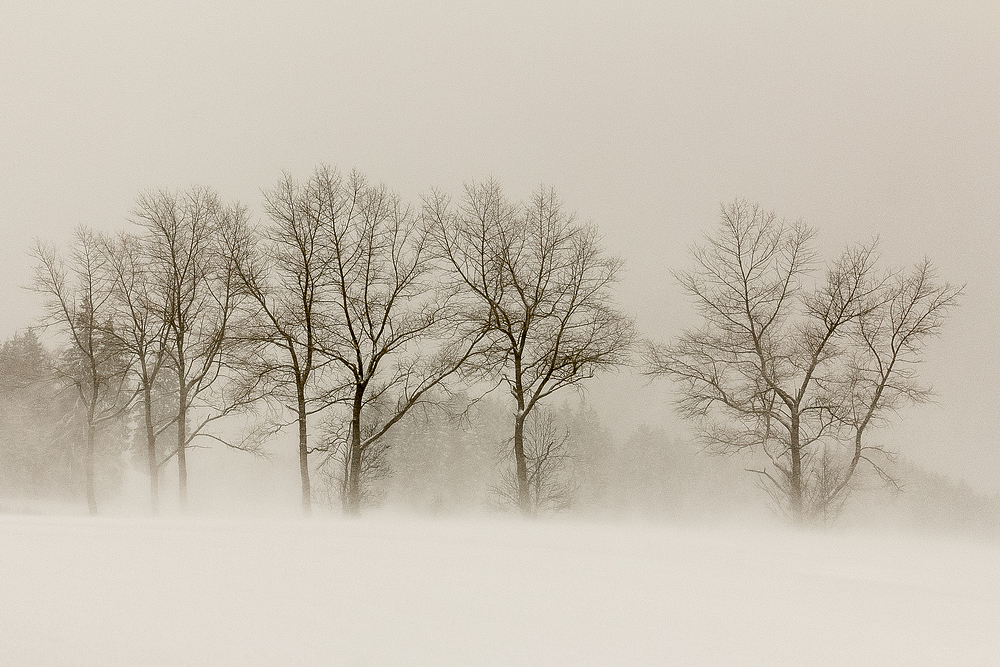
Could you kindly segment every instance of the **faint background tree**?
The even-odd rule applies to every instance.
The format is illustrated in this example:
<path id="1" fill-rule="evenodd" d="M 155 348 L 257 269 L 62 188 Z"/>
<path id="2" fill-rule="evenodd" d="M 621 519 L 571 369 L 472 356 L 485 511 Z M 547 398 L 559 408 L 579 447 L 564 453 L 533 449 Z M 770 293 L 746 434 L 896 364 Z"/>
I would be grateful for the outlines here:
<path id="1" fill-rule="evenodd" d="M 378 483 L 394 474 L 389 455 L 393 441 L 385 437 L 373 439 L 382 421 L 376 417 L 371 423 L 361 423 L 360 434 L 362 442 L 369 442 L 369 446 L 362 448 L 360 465 L 352 463 L 352 443 L 353 425 L 338 414 L 330 414 L 321 425 L 322 441 L 320 449 L 324 454 L 317 468 L 320 480 L 317 494 L 326 506 L 339 508 L 346 513 L 356 513 L 359 508 L 377 506 L 385 497 L 384 489 Z M 352 489 L 352 469 L 356 488 Z M 365 416 L 370 418 L 371 410 L 365 410 Z"/>
<path id="2" fill-rule="evenodd" d="M 494 501 L 492 490 L 498 482 L 496 474 L 496 454 L 498 434 L 507 434 L 510 409 L 508 402 L 495 397 L 458 391 L 439 391 L 431 400 L 413 411 L 385 436 L 385 442 L 388 446 L 385 455 L 392 474 L 377 482 L 389 502 L 432 514 L 480 511 Z"/>
<path id="3" fill-rule="evenodd" d="M 0 495 L 10 501 L 40 498 L 66 499 L 85 495 L 85 482 L 80 472 L 81 457 L 77 455 L 80 429 L 75 394 L 62 386 L 54 372 L 56 355 L 42 344 L 34 330 L 29 329 L 10 338 L 0 346 Z"/>
<path id="4" fill-rule="evenodd" d="M 558 424 L 556 414 L 545 406 L 541 405 L 534 409 L 526 421 L 524 431 L 524 452 L 527 471 L 529 515 L 535 516 L 569 510 L 575 504 L 580 488 L 580 482 L 576 473 L 576 466 L 570 443 L 572 438 L 569 429 Z M 508 464 L 503 471 L 500 484 L 493 489 L 501 507 L 520 508 L 520 490 L 517 477 Z M 502 460 L 507 463 L 513 454 L 509 439 L 501 449 Z"/>

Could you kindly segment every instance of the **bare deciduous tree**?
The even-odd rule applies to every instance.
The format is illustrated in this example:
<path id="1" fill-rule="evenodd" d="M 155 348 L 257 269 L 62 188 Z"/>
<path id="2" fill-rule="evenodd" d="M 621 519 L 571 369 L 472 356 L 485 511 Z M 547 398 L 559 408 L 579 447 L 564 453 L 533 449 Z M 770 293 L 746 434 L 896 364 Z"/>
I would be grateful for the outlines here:
<path id="1" fill-rule="evenodd" d="M 829 489 L 827 493 L 820 493 L 813 504 L 818 507 L 838 511 L 847 497 L 855 470 L 862 461 L 869 464 L 884 480 L 895 483 L 875 457 L 893 455 L 882 446 L 869 443 L 865 438 L 870 428 L 887 423 L 889 417 L 908 405 L 927 401 L 931 396 L 931 389 L 917 380 L 914 366 L 921 361 L 924 348 L 931 338 L 936 337 L 961 294 L 962 288 L 939 282 L 929 260 L 925 259 L 906 271 L 897 271 L 882 283 L 877 307 L 853 322 L 850 332 L 852 348 L 845 364 L 845 373 L 834 386 L 835 395 L 840 397 L 835 415 L 850 437 L 850 459 L 846 466 L 839 462 L 831 484 L 819 487 Z"/>
<path id="2" fill-rule="evenodd" d="M 324 306 L 326 312 L 321 341 L 323 355 L 330 359 L 335 379 L 331 390 L 348 409 L 350 426 L 346 478 L 347 512 L 360 511 L 365 451 L 374 445 L 415 406 L 428 398 L 431 392 L 462 367 L 482 333 L 459 325 L 454 304 L 437 289 L 435 268 L 426 237 L 411 210 L 383 186 L 372 186 L 356 171 L 344 180 L 337 171 L 321 166 L 299 192 L 295 207 L 302 215 L 315 216 L 330 266 Z M 370 408 L 380 406 L 377 413 Z"/>
<path id="3" fill-rule="evenodd" d="M 435 240 L 438 253 L 446 260 L 458 291 L 466 296 L 465 314 L 489 332 L 481 349 L 482 368 L 508 386 L 515 403 L 513 446 L 519 506 L 523 513 L 531 514 L 531 496 L 527 459 L 524 446 L 524 423 L 538 403 L 560 389 L 579 384 L 600 371 L 625 363 L 634 333 L 631 320 L 615 309 L 611 289 L 617 280 L 623 261 L 603 254 L 595 228 L 577 223 L 551 189 L 540 188 L 527 206 L 508 202 L 496 182 L 466 186 L 464 199 L 455 207 L 446 196 L 436 193 L 426 199 L 424 213 Z"/>
<path id="4" fill-rule="evenodd" d="M 573 458 L 569 446 L 570 434 L 568 429 L 559 427 L 553 412 L 545 407 L 536 407 L 525 422 L 523 442 L 529 492 L 529 514 L 533 516 L 549 512 L 559 512 L 571 508 L 579 491 L 579 483 L 575 475 Z M 520 508 L 520 489 L 515 472 L 508 468 L 503 471 L 501 482 L 495 490 L 501 505 Z M 508 461 L 512 451 L 509 439 L 503 448 L 503 458 Z"/>
<path id="5" fill-rule="evenodd" d="M 865 443 L 866 429 L 909 402 L 921 400 L 927 395 L 914 381 L 912 367 L 929 337 L 937 334 L 961 289 L 936 281 L 926 261 L 910 273 L 879 271 L 874 243 L 851 247 L 827 267 L 825 280 L 813 289 L 804 283 L 813 270 L 815 257 L 810 245 L 814 232 L 800 223 L 789 225 L 757 206 L 739 200 L 723 209 L 718 232 L 693 249 L 696 269 L 678 274 L 682 286 L 693 299 L 704 324 L 686 332 L 670 346 L 648 346 L 649 373 L 675 379 L 682 389 L 678 404 L 682 414 L 698 420 L 711 450 L 725 453 L 748 450 L 761 455 L 764 465 L 754 470 L 782 509 L 796 522 L 834 515 L 846 496 L 860 460 L 882 470 L 872 456 L 886 450 Z"/>
<path id="6" fill-rule="evenodd" d="M 343 215 L 344 211 L 327 211 L 326 206 L 344 204 L 339 200 L 331 201 L 316 189 L 323 180 L 317 177 L 302 185 L 286 174 L 275 188 L 265 194 L 265 209 L 271 222 L 262 229 L 252 229 L 244 225 L 231 226 L 224 235 L 239 283 L 250 298 L 247 303 L 249 312 L 235 337 L 240 340 L 238 367 L 241 394 L 249 399 L 257 397 L 277 403 L 291 411 L 297 424 L 302 506 L 305 513 L 310 513 L 312 495 L 310 481 L 309 454 L 316 449 L 309 446 L 309 417 L 329 406 L 333 396 L 316 379 L 331 360 L 323 354 L 323 347 L 332 326 L 331 311 L 333 307 L 336 261 L 328 220 Z M 276 426 L 280 428 L 288 425 L 278 417 Z"/>
<path id="7" fill-rule="evenodd" d="M 177 444 L 171 456 L 176 455 L 178 463 L 179 501 L 182 508 L 187 506 L 187 472 L 186 451 L 195 437 L 205 434 L 205 425 L 226 415 L 227 409 L 207 409 L 194 425 L 187 423 L 192 411 L 220 376 L 229 323 L 238 299 L 233 266 L 221 242 L 221 228 L 246 218 L 246 210 L 240 205 L 224 206 L 212 190 L 195 187 L 185 192 L 156 191 L 139 196 L 134 214 L 136 222 L 145 228 L 144 242 L 148 250 L 148 262 L 158 279 L 155 287 L 167 333 L 166 353 L 177 383 Z"/>
<path id="8" fill-rule="evenodd" d="M 99 235 L 82 225 L 76 229 L 68 257 L 61 256 L 53 245 L 37 242 L 33 253 L 36 261 L 33 289 L 45 296 L 46 325 L 57 327 L 66 338 L 69 345 L 56 364 L 57 373 L 75 388 L 84 416 L 86 446 L 84 464 L 88 508 L 92 515 L 98 512 L 95 488 L 95 442 L 98 429 L 108 422 L 119 418 L 128 407 L 133 397 L 127 386 L 129 363 L 111 330 L 112 316 L 112 284 Z"/>
<path id="9" fill-rule="evenodd" d="M 150 253 L 142 238 L 132 234 L 120 233 L 116 238 L 104 240 L 103 247 L 112 288 L 113 332 L 121 347 L 131 358 L 131 370 L 141 402 L 143 430 L 145 435 L 147 468 L 150 480 L 151 511 L 157 514 L 159 506 L 159 468 L 166 462 L 160 460 L 157 447 L 157 437 L 176 422 L 176 414 L 167 419 L 159 419 L 155 405 L 159 378 L 167 358 L 167 323 L 163 315 L 165 311 L 161 294 L 156 294 L 157 279 L 148 260 Z"/>

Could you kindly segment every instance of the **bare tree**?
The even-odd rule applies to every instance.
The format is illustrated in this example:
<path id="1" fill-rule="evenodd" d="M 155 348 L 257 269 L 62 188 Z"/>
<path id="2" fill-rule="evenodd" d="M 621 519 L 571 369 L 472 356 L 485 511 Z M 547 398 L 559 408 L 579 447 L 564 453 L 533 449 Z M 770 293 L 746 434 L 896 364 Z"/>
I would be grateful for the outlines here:
<path id="1" fill-rule="evenodd" d="M 198 435 L 209 435 L 204 429 L 211 422 L 226 415 L 229 409 L 206 405 L 195 424 L 187 423 L 193 409 L 203 404 L 209 390 L 220 376 L 230 320 L 238 299 L 233 265 L 221 241 L 221 229 L 247 217 L 246 210 L 241 205 L 224 206 L 212 190 L 195 187 L 185 192 L 156 191 L 139 196 L 134 214 L 135 221 L 145 229 L 144 242 L 150 267 L 158 278 L 155 288 L 167 336 L 166 353 L 177 384 L 177 447 L 169 456 L 176 455 L 178 463 L 179 499 L 182 509 L 187 506 L 187 473 L 186 450 Z"/>
<path id="2" fill-rule="evenodd" d="M 342 216 L 343 211 L 327 211 L 326 206 L 343 204 L 338 200 L 333 201 L 316 190 L 319 179 L 301 185 L 286 174 L 274 189 L 264 194 L 269 223 L 260 230 L 244 225 L 229 226 L 224 236 L 239 284 L 250 298 L 246 302 L 247 313 L 234 337 L 239 340 L 237 367 L 241 394 L 248 400 L 259 398 L 276 403 L 293 413 L 297 425 L 302 508 L 307 515 L 310 511 L 312 497 L 310 480 L 309 455 L 316 449 L 309 446 L 309 417 L 329 406 L 333 396 L 316 380 L 331 360 L 322 351 L 333 323 L 331 311 L 335 296 L 336 244 L 330 240 L 329 218 Z M 275 420 L 278 428 L 289 425 L 279 417 Z"/>
<path id="3" fill-rule="evenodd" d="M 670 346 L 648 346 L 648 373 L 670 377 L 680 384 L 679 410 L 687 417 L 698 420 L 710 449 L 723 454 L 746 450 L 762 455 L 763 466 L 754 469 L 779 505 L 795 522 L 834 515 L 846 496 L 860 460 L 881 469 L 871 456 L 885 451 L 864 443 L 865 431 L 889 412 L 926 396 L 913 381 L 912 368 L 928 338 L 938 332 L 961 289 L 936 282 L 927 262 L 911 274 L 878 270 L 875 243 L 851 247 L 827 267 L 825 279 L 812 289 L 804 283 L 814 269 L 815 257 L 810 244 L 815 232 L 799 223 L 789 225 L 755 205 L 739 201 L 723 208 L 717 233 L 692 250 L 697 268 L 678 274 L 681 285 L 694 301 L 703 326 L 687 331 Z"/>
<path id="4" fill-rule="evenodd" d="M 529 497 L 529 513 L 534 516 L 548 512 L 564 511 L 572 507 L 579 490 L 579 483 L 575 475 L 573 458 L 569 448 L 570 434 L 568 429 L 559 427 L 554 413 L 544 406 L 536 407 L 526 421 L 524 431 L 524 450 L 527 473 Z M 515 472 L 507 468 L 503 473 L 500 485 L 496 487 L 495 492 L 502 506 L 520 507 L 520 489 Z M 503 458 L 508 461 L 512 451 L 509 439 L 503 448 Z"/>
<path id="5" fill-rule="evenodd" d="M 112 316 L 111 305 L 113 292 L 101 241 L 96 233 L 81 225 L 76 229 L 68 257 L 64 257 L 50 244 L 37 241 L 33 254 L 36 260 L 33 289 L 45 297 L 46 325 L 57 327 L 67 340 L 68 346 L 56 365 L 56 372 L 75 389 L 84 417 L 86 448 L 84 462 L 87 502 L 91 515 L 98 512 L 95 488 L 95 442 L 98 429 L 107 423 L 120 417 L 128 407 L 134 395 L 128 391 L 127 382 L 129 363 L 111 330 Z"/>
<path id="6" fill-rule="evenodd" d="M 159 469 L 167 461 L 160 459 L 157 447 L 158 436 L 176 423 L 176 413 L 167 419 L 159 418 L 156 402 L 161 371 L 167 361 L 168 330 L 162 293 L 156 293 L 157 280 L 149 260 L 150 250 L 142 238 L 133 234 L 121 233 L 115 237 L 104 241 L 102 250 L 105 256 L 112 290 L 112 330 L 120 346 L 131 358 L 131 371 L 141 402 L 143 431 L 146 442 L 146 456 L 150 485 L 151 510 L 155 515 L 159 507 Z"/>
<path id="7" fill-rule="evenodd" d="M 871 427 L 887 424 L 889 417 L 908 405 L 928 401 L 932 395 L 930 387 L 918 382 L 914 366 L 922 360 L 924 348 L 930 339 L 937 336 L 962 292 L 962 288 L 938 281 L 931 262 L 925 258 L 907 271 L 896 271 L 881 286 L 877 307 L 853 322 L 850 332 L 851 348 L 836 394 L 840 398 L 835 414 L 841 425 L 847 428 L 851 442 L 849 463 L 837 463 L 837 472 L 814 501 L 815 507 L 839 509 L 848 495 L 855 470 L 862 461 L 868 464 L 886 481 L 896 484 L 882 467 L 879 459 L 893 456 L 883 446 L 866 442 L 865 437 Z"/>
<path id="8" fill-rule="evenodd" d="M 356 502 L 359 506 L 374 505 L 384 497 L 375 486 L 376 482 L 387 478 L 394 472 L 389 460 L 391 445 L 385 438 L 370 440 L 380 427 L 385 417 L 377 415 L 370 421 L 361 425 L 361 441 L 370 443 L 362 449 L 360 466 L 352 467 L 352 426 L 339 415 L 329 415 L 322 425 L 323 430 L 322 449 L 325 455 L 317 469 L 321 477 L 321 492 L 323 500 L 330 506 L 338 504 L 344 512 L 352 512 L 352 492 L 357 494 Z M 357 492 L 351 490 L 352 469 L 356 471 Z M 372 414 L 365 415 L 371 419 Z"/>
<path id="9" fill-rule="evenodd" d="M 332 264 L 329 289 L 328 318 L 322 340 L 323 352 L 332 362 L 338 379 L 333 383 L 333 391 L 340 397 L 349 414 L 350 430 L 347 466 L 347 512 L 356 514 L 360 509 L 365 451 L 376 443 L 415 406 L 431 396 L 430 392 L 462 368 L 482 334 L 478 327 L 462 327 L 453 303 L 436 288 L 436 272 L 426 239 L 413 212 L 383 186 L 372 186 L 356 171 L 345 180 L 334 170 L 321 166 L 301 191 L 306 200 L 298 209 L 317 217 Z M 376 414 L 371 407 L 382 406 Z"/>
<path id="10" fill-rule="evenodd" d="M 615 309 L 611 291 L 618 278 L 623 261 L 603 254 L 595 227 L 578 224 L 551 189 L 539 188 L 528 205 L 511 204 L 497 183 L 466 186 L 464 199 L 455 207 L 447 196 L 435 193 L 426 199 L 424 213 L 439 253 L 449 266 L 455 287 L 467 300 L 462 312 L 489 332 L 480 353 L 481 368 L 507 385 L 516 404 L 513 440 L 519 506 L 523 513 L 531 514 L 531 494 L 523 425 L 538 402 L 565 387 L 578 385 L 598 372 L 625 363 L 634 334 L 631 320 Z"/>

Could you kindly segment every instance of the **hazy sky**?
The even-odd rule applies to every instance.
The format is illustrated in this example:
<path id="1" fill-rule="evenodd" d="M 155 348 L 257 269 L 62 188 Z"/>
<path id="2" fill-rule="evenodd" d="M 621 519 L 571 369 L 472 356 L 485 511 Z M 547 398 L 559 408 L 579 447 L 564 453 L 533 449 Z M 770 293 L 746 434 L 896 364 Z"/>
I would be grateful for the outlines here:
<path id="1" fill-rule="evenodd" d="M 917 461 L 992 491 L 1000 490 L 999 307 L 1000 277 L 1000 4 L 994 2 L 802 3 L 697 2 L 309 3 L 129 3 L 46 3 L 5 1 L 0 6 L 0 310 L 0 336 L 32 323 L 32 297 L 18 287 L 29 281 L 31 238 L 65 239 L 78 222 L 108 229 L 124 225 L 138 191 L 203 184 L 257 207 L 260 188 L 274 184 L 283 169 L 303 177 L 319 162 L 361 170 L 414 199 L 433 186 L 455 192 L 465 180 L 495 176 L 518 198 L 542 182 L 555 186 L 570 206 L 599 225 L 611 249 L 629 260 L 621 299 L 647 336 L 665 340 L 690 320 L 690 312 L 668 272 L 687 263 L 686 247 L 714 224 L 720 202 L 744 196 L 818 228 L 823 250 L 832 256 L 846 242 L 880 235 L 887 260 L 910 263 L 928 254 L 948 281 L 968 284 L 966 296 L 922 372 L 938 391 L 938 403 L 905 412 L 903 425 L 884 436 Z M 666 384 L 659 383 L 635 396 L 638 383 L 620 380 L 595 388 L 594 400 L 618 399 L 620 416 L 669 421 Z"/>

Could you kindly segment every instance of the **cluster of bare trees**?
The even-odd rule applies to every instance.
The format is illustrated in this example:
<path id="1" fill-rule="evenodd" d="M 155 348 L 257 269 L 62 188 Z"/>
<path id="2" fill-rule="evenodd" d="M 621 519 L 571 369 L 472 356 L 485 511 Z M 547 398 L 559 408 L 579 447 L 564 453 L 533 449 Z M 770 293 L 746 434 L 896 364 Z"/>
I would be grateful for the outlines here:
<path id="1" fill-rule="evenodd" d="M 139 198 L 134 216 L 142 232 L 102 235 L 84 227 L 78 228 L 65 255 L 49 243 L 39 242 L 34 251 L 37 262 L 33 288 L 45 296 L 46 326 L 59 329 L 65 339 L 65 350 L 52 369 L 74 389 L 86 424 L 86 486 L 89 511 L 97 513 L 93 466 L 96 432 L 105 424 L 122 420 L 138 407 L 146 436 L 152 507 L 157 508 L 159 469 L 173 459 L 177 460 L 180 505 L 185 507 L 187 496 L 186 452 L 196 437 L 207 434 L 205 426 L 231 411 L 210 391 L 222 375 L 229 344 L 228 327 L 240 297 L 231 264 L 219 242 L 220 230 L 247 216 L 240 206 L 224 206 L 212 191 L 196 188 L 184 193 L 155 192 Z M 169 431 L 177 436 L 173 446 L 161 447 L 160 436 Z"/>
<path id="2" fill-rule="evenodd" d="M 503 387 L 512 402 L 509 437 L 501 442 L 512 465 L 496 490 L 498 499 L 528 514 L 564 508 L 578 491 L 567 448 L 568 435 L 556 428 L 546 402 L 553 394 L 628 362 L 635 336 L 632 320 L 617 309 L 613 293 L 623 262 L 604 253 L 595 227 L 579 223 L 551 189 L 539 188 L 528 202 L 510 201 L 495 181 L 468 185 L 457 199 L 434 190 L 415 208 L 381 185 L 322 166 L 303 182 L 286 175 L 263 196 L 263 219 L 254 221 L 245 205 L 224 203 L 208 188 L 144 193 L 137 199 L 131 230 L 108 236 L 80 227 L 65 252 L 39 241 L 34 288 L 46 297 L 46 326 L 61 331 L 64 348 L 49 364 L 73 400 L 83 442 L 87 505 L 96 513 L 95 443 L 102 428 L 126 422 L 143 435 L 153 511 L 158 507 L 160 469 L 176 460 L 181 508 L 187 501 L 187 451 L 200 439 L 260 453 L 266 438 L 290 426 L 296 429 L 303 511 L 310 512 L 317 471 L 348 513 L 358 513 L 372 481 L 387 474 L 388 433 L 419 406 L 448 403 L 455 390 L 482 394 Z M 677 274 L 702 321 L 669 344 L 646 343 L 645 371 L 677 382 L 679 412 L 695 420 L 710 451 L 745 454 L 776 505 L 795 521 L 832 518 L 839 512 L 865 466 L 891 482 L 883 464 L 893 455 L 870 434 L 903 406 L 927 399 L 928 391 L 914 376 L 926 342 L 938 333 L 962 290 L 937 279 L 928 260 L 906 270 L 881 269 L 876 242 L 850 246 L 818 276 L 813 229 L 781 220 L 757 206 L 739 200 L 724 208 L 717 231 L 693 249 L 694 269 Z M 227 416 L 253 412 L 258 426 L 239 437 L 221 426 Z"/>
<path id="3" fill-rule="evenodd" d="M 67 350 L 52 366 L 75 391 L 86 428 L 87 496 L 91 512 L 98 511 L 92 461 L 96 434 L 106 424 L 130 418 L 145 435 L 152 508 L 158 508 L 160 468 L 176 460 L 181 507 L 187 500 L 187 451 L 197 439 L 213 439 L 236 448 L 259 451 L 263 438 L 289 425 L 297 428 L 303 510 L 310 511 L 312 462 L 339 461 L 341 501 L 347 513 L 360 511 L 366 477 L 377 463 L 387 433 L 415 407 L 445 395 L 459 380 L 469 387 L 507 386 L 516 404 L 511 437 L 519 509 L 527 514 L 535 509 L 524 434 L 527 417 L 552 393 L 624 361 L 633 336 L 631 320 L 615 309 L 611 290 L 622 262 L 604 255 L 595 230 L 574 220 L 551 190 L 540 189 L 528 205 L 507 201 L 497 183 L 470 185 L 456 203 L 436 191 L 414 209 L 383 186 L 321 166 L 304 182 L 285 175 L 264 197 L 265 219 L 255 222 L 242 204 L 224 204 L 212 190 L 158 191 L 139 196 L 133 216 L 134 230 L 106 236 L 80 227 L 65 253 L 42 241 L 36 247 L 35 290 L 46 297 L 46 327 L 60 331 Z M 226 416 L 253 410 L 264 414 L 263 427 L 237 440 L 211 426 Z M 321 413 L 326 432 L 318 439 L 310 431 Z"/>

